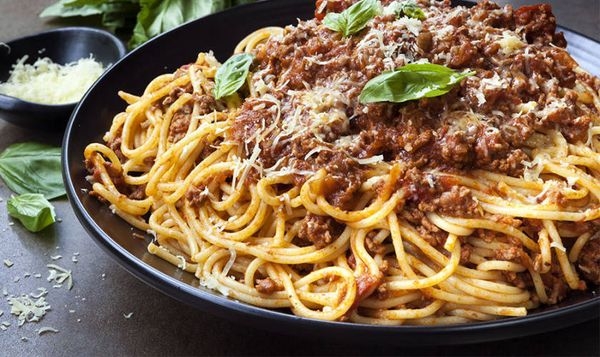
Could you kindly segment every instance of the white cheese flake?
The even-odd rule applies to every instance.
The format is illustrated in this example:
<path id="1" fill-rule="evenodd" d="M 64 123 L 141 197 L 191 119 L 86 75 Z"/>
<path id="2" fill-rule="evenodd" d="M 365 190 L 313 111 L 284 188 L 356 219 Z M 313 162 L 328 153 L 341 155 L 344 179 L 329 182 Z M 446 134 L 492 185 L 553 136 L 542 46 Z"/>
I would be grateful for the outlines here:
<path id="1" fill-rule="evenodd" d="M 560 250 L 564 252 L 566 252 L 566 248 L 561 244 L 557 242 L 551 242 L 549 246 Z"/>
<path id="2" fill-rule="evenodd" d="M 365 165 L 374 164 L 380 162 L 382 162 L 384 159 L 383 155 L 376 155 L 368 158 L 356 159 L 355 159 L 357 163 L 358 163 L 361 165 Z"/>
<path id="3" fill-rule="evenodd" d="M 52 327 L 42 327 L 37 330 L 38 335 L 41 335 L 47 333 L 57 333 L 60 331 Z"/>

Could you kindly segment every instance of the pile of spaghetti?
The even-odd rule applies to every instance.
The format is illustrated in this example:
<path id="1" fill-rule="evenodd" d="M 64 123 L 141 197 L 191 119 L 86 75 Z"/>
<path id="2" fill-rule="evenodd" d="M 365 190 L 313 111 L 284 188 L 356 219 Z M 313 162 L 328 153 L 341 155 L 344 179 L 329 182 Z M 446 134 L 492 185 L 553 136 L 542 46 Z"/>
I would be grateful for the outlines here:
<path id="1" fill-rule="evenodd" d="M 215 96 L 215 78 L 222 65 L 209 53 L 199 53 L 196 62 L 155 78 L 141 95 L 118 93 L 129 106 L 116 116 L 102 143 L 92 143 L 84 150 L 93 195 L 106 202 L 116 215 L 153 236 L 147 250 L 196 275 L 200 284 L 236 300 L 267 308 L 291 310 L 294 314 L 310 318 L 376 324 L 447 324 L 523 315 L 542 304 L 557 304 L 573 290 L 592 289 L 600 283 L 600 106 L 600 80 L 581 69 L 565 50 L 566 45 L 548 5 L 539 5 L 513 9 L 484 1 L 471 8 L 451 7 L 448 1 L 318 0 L 314 19 L 283 28 L 263 28 L 241 41 L 234 52 L 249 54 L 248 73 L 234 94 Z"/>

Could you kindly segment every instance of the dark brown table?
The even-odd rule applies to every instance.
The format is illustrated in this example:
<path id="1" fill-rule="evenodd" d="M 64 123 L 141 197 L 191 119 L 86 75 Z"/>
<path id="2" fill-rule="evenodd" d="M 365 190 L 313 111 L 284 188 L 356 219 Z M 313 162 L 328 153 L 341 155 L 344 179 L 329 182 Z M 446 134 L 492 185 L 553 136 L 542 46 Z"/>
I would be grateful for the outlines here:
<path id="1" fill-rule="evenodd" d="M 0 323 L 9 322 L 5 331 L 0 330 L 0 356 L 33 355 L 39 356 L 70 355 L 90 356 L 99 355 L 356 355 L 360 354 L 433 355 L 600 355 L 600 321 L 597 315 L 587 322 L 564 328 L 558 326 L 556 331 L 513 340 L 461 346 L 437 346 L 434 340 L 429 347 L 393 347 L 381 345 L 367 346 L 349 341 L 345 343 L 329 342 L 328 335 L 316 340 L 288 335 L 250 329 L 235 322 L 221 319 L 174 300 L 142 283 L 128 273 L 94 243 L 78 222 L 66 198 L 54 202 L 60 222 L 39 234 L 30 234 L 6 214 L 6 203 L 11 193 L 0 181 L 0 311 Z M 77 21 L 52 21 L 38 18 L 39 12 L 54 0 L 0 0 L 0 42 L 50 28 L 81 23 Z M 600 41 L 600 2 L 596 0 L 554 1 L 553 5 L 559 23 Z M 52 307 L 40 323 L 27 323 L 19 328 L 1 289 L 14 295 L 36 292 L 39 286 L 50 290 L 46 298 Z M 12 143 L 33 140 L 60 145 L 62 134 L 25 130 L 0 120 L 0 151 Z M 74 285 L 70 291 L 65 288 L 54 288 L 47 280 L 49 262 L 72 270 Z M 42 326 L 53 327 L 60 332 L 38 335 L 37 331 Z M 11 268 L 1 262 L 5 259 L 13 261 Z M 513 5 L 533 2 L 512 0 Z"/>

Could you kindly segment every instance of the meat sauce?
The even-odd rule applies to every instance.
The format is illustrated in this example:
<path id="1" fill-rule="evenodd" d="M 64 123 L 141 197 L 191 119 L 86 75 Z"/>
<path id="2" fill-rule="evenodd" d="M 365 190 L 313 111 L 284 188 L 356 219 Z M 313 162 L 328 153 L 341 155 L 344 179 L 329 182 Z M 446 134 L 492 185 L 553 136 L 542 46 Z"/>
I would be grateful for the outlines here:
<path id="1" fill-rule="evenodd" d="M 247 99 L 231 131 L 235 140 L 249 148 L 260 147 L 260 161 L 267 167 L 275 165 L 305 172 L 326 168 L 327 175 L 321 192 L 330 203 L 343 209 L 350 209 L 365 178 L 366 166 L 358 164 L 357 160 L 381 155 L 385 161 L 402 162 L 405 168 L 395 187 L 406 192 L 400 211 L 405 215 L 416 214 L 416 228 L 432 245 L 439 246 L 444 237 L 422 212 L 435 212 L 465 217 L 479 217 L 481 211 L 467 188 L 427 177 L 426 172 L 433 169 L 458 173 L 481 169 L 517 177 L 523 176 L 523 163 L 530 161 L 528 141 L 535 133 L 558 128 L 569 143 L 585 142 L 591 121 L 590 112 L 597 112 L 590 102 L 584 111 L 575 105 L 581 99 L 575 87 L 575 79 L 584 81 L 595 89 L 600 89 L 600 82 L 574 70 L 578 64 L 564 51 L 566 43 L 561 33 L 556 33 L 556 21 L 548 5 L 527 6 L 515 10 L 484 1 L 471 8 L 451 8 L 449 1 L 434 2 L 420 1 L 429 16 L 421 22 L 399 21 L 395 16 L 383 14 L 373 19 L 366 29 L 347 38 L 326 28 L 321 21 L 327 12 L 340 12 L 355 2 L 345 0 L 316 2 L 316 18 L 287 28 L 282 38 L 273 38 L 257 49 L 253 81 L 266 84 L 265 93 L 258 98 Z M 357 97 L 367 81 L 380 73 L 421 59 L 458 70 L 475 70 L 477 74 L 468 78 L 444 96 L 397 104 L 388 103 L 360 104 Z M 327 243 L 332 235 L 323 220 L 311 217 L 301 229 L 306 239 L 320 245 Z M 551 302 L 560 301 L 565 295 L 564 283 L 547 274 Z M 518 244 L 510 250 L 497 252 L 497 258 L 522 263 L 526 254 Z M 516 273 L 511 279 L 531 288 L 531 281 Z M 517 221 L 522 229 L 537 232 L 528 220 Z M 256 141 L 256 130 L 275 128 L 266 136 Z M 306 180 L 306 175 L 296 175 L 293 183 L 300 185 Z M 467 260 L 470 250 L 468 244 L 461 254 L 463 262 Z M 325 123 L 320 120 L 322 114 L 334 119 Z M 262 102 L 267 95 L 274 99 L 268 104 Z M 384 6 L 392 1 L 381 1 Z"/>

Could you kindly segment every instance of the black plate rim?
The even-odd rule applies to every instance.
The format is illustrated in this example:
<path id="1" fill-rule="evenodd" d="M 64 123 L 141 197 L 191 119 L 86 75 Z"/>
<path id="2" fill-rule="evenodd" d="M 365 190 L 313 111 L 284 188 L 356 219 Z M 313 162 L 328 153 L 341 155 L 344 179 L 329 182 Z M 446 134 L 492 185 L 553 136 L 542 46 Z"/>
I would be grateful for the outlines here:
<path id="1" fill-rule="evenodd" d="M 537 312 L 524 317 L 502 319 L 489 322 L 478 322 L 461 325 L 427 326 L 386 326 L 324 321 L 300 317 L 287 313 L 262 308 L 235 301 L 208 291 L 201 287 L 194 287 L 158 270 L 144 262 L 115 241 L 94 221 L 78 196 L 69 165 L 70 145 L 74 129 L 77 125 L 79 111 L 85 105 L 87 97 L 94 94 L 94 90 L 110 72 L 129 57 L 134 56 L 152 43 L 175 32 L 189 27 L 200 26 L 209 18 L 225 18 L 243 14 L 249 9 L 259 8 L 268 10 L 278 6 L 275 0 L 239 6 L 228 10 L 193 21 L 161 35 L 134 50 L 122 58 L 107 71 L 86 94 L 73 112 L 65 130 L 62 153 L 63 177 L 67 191 L 67 196 L 77 218 L 96 243 L 104 250 L 120 265 L 134 276 L 165 294 L 185 303 L 224 318 L 278 332 L 285 331 L 282 326 L 299 328 L 293 332 L 316 337 L 335 330 L 335 338 L 343 339 L 360 336 L 363 342 L 370 341 L 385 341 L 390 344 L 402 344 L 419 345 L 430 344 L 434 337 L 436 344 L 460 344 L 493 341 L 541 333 L 566 327 L 598 317 L 600 309 L 600 296 L 550 310 Z M 560 30 L 567 31 L 595 42 L 587 37 L 561 27 Z M 288 3 L 302 3 L 308 0 L 293 0 Z"/>

